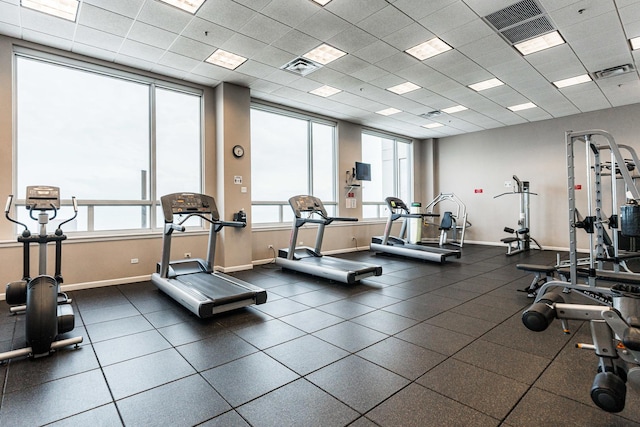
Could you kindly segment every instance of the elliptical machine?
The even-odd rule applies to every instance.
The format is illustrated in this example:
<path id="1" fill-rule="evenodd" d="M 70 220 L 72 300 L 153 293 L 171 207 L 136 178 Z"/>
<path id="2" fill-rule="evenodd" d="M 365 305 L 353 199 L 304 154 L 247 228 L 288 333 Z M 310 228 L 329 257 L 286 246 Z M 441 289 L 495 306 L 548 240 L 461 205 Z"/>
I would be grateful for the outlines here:
<path id="1" fill-rule="evenodd" d="M 76 218 L 78 209 L 75 197 L 72 198 L 74 213 L 72 217 L 60 223 L 53 234 L 47 234 L 47 223 L 56 217 L 60 206 L 59 188 L 48 186 L 28 186 L 26 193 L 26 207 L 31 218 L 39 223 L 39 235 L 32 235 L 27 226 L 9 216 L 13 195 L 8 197 L 4 216 L 11 222 L 25 228 L 17 240 L 23 244 L 23 279 L 6 285 L 6 302 L 12 306 L 12 312 L 25 311 L 25 330 L 26 348 L 0 353 L 0 362 L 16 357 L 26 355 L 35 358 L 46 356 L 56 349 L 71 345 L 77 346 L 84 339 L 80 336 L 56 341 L 58 336 L 74 329 L 74 315 L 70 300 L 66 294 L 60 292 L 60 285 L 63 281 L 61 273 L 61 243 L 67 238 L 60 227 Z M 39 243 L 39 268 L 38 277 L 30 278 L 30 263 L 29 248 L 31 243 Z M 49 242 L 55 242 L 55 273 L 53 277 L 47 274 L 47 247 Z M 34 211 L 38 211 L 38 217 L 34 217 Z M 51 217 L 49 211 L 54 211 Z"/>

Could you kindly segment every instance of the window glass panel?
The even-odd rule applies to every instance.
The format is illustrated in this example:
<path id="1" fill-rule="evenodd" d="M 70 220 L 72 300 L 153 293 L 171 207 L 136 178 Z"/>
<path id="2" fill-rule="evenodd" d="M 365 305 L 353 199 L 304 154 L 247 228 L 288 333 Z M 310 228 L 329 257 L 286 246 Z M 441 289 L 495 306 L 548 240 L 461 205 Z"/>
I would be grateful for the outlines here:
<path id="1" fill-rule="evenodd" d="M 80 231 L 87 231 L 87 207 L 79 207 L 77 217 L 73 220 L 65 224 L 62 228 L 64 233 Z M 30 218 L 29 211 L 23 206 L 17 206 L 16 212 L 18 221 L 26 225 L 33 235 L 37 235 L 39 232 L 39 225 L 37 221 Z M 47 228 L 48 233 L 52 233 L 60 224 L 73 216 L 73 210 L 71 206 L 62 206 L 58 211 L 56 218 L 50 219 Z M 35 218 L 38 219 L 38 214 L 35 210 L 33 213 Z M 51 218 L 53 212 L 49 210 L 49 217 Z M 21 226 L 17 232 L 22 232 Z"/>
<path id="2" fill-rule="evenodd" d="M 148 207 L 134 206 L 94 206 L 94 230 L 98 231 L 111 230 L 122 230 L 146 228 L 142 225 L 147 223 L 148 211 Z"/>
<path id="3" fill-rule="evenodd" d="M 251 109 L 251 118 L 252 199 L 260 201 L 285 201 L 296 194 L 307 194 L 309 185 L 308 176 L 307 122 L 303 120 L 259 110 Z"/>
<path id="4" fill-rule="evenodd" d="M 251 210 L 252 214 L 252 218 L 257 218 L 262 223 L 276 223 L 280 222 L 280 206 L 278 205 L 269 206 L 261 205 L 253 205 Z"/>
<path id="5" fill-rule="evenodd" d="M 141 199 L 141 170 L 149 170 L 149 104 L 148 89 L 146 85 L 18 56 L 17 101 L 17 188 L 19 197 L 24 198 L 27 185 L 52 185 L 60 187 L 63 198 L 70 198 L 73 194 L 79 199 L 128 200 Z"/>
<path id="6" fill-rule="evenodd" d="M 178 192 L 201 192 L 201 170 L 200 166 L 201 150 L 200 142 L 201 138 L 201 97 L 194 95 L 156 87 L 156 166 L 157 170 L 156 181 L 157 198 L 167 194 Z"/>
<path id="7" fill-rule="evenodd" d="M 363 217 L 369 218 L 387 217 L 385 197 L 393 196 L 401 198 L 406 203 L 410 203 L 412 196 L 412 185 L 411 176 L 412 172 L 411 159 L 411 144 L 394 139 L 367 133 L 362 133 L 362 161 L 371 164 L 371 181 L 362 183 L 363 202 L 369 204 L 363 206 Z"/>
<path id="8" fill-rule="evenodd" d="M 172 192 L 185 191 L 201 192 L 202 95 L 192 92 L 159 88 L 148 78 L 136 76 L 109 75 L 109 71 L 86 63 L 86 69 L 75 68 L 62 58 L 58 64 L 55 59 L 34 57 L 16 53 L 16 113 L 17 135 L 16 152 L 17 178 L 15 186 L 19 200 L 24 198 L 27 185 L 51 185 L 60 187 L 62 200 L 76 196 L 80 205 L 76 231 L 139 229 L 162 227 L 163 219 L 158 210 L 143 206 L 123 206 L 118 202 L 110 206 L 109 201 L 134 203 Z M 201 226 L 201 221 L 190 221 L 188 225 Z M 150 112 L 155 111 L 154 121 Z M 151 162 L 153 152 L 155 163 Z"/>
<path id="9" fill-rule="evenodd" d="M 313 169 L 313 195 L 320 198 L 323 202 L 328 201 L 334 201 L 335 197 L 335 188 L 334 184 L 335 180 L 334 155 L 334 127 L 318 123 L 312 123 Z"/>

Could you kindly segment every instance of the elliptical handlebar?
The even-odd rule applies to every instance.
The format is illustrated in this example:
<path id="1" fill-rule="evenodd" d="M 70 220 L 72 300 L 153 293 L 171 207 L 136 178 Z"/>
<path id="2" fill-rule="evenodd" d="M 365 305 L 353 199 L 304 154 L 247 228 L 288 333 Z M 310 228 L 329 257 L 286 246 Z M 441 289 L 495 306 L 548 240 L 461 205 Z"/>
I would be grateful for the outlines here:
<path id="1" fill-rule="evenodd" d="M 77 217 L 78 211 L 78 206 L 77 201 L 75 196 L 72 196 L 72 202 L 74 213 L 74 215 L 70 218 L 60 223 L 57 228 L 55 232 L 56 235 L 62 235 L 62 229 L 61 229 L 63 225 L 73 220 Z M 53 217 L 49 219 L 55 218 L 55 214 L 54 217 Z"/>
<path id="2" fill-rule="evenodd" d="M 13 195 L 9 195 L 7 199 L 7 201 L 5 209 L 5 215 L 6 219 L 13 223 L 17 224 L 23 227 L 24 227 L 24 229 L 22 233 L 22 237 L 26 238 L 30 236 L 31 234 L 26 224 L 20 222 L 11 218 L 9 215 L 10 210 L 13 198 Z"/>

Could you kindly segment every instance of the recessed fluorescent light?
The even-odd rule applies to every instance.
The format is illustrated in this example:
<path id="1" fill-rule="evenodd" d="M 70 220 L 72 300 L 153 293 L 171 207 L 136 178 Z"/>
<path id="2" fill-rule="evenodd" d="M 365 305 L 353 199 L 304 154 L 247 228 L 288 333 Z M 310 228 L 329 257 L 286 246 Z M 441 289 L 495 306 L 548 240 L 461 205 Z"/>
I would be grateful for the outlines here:
<path id="1" fill-rule="evenodd" d="M 326 44 L 323 44 L 302 56 L 318 63 L 325 65 L 347 54 L 344 52 Z"/>
<path id="2" fill-rule="evenodd" d="M 386 89 L 397 94 L 402 94 L 410 92 L 421 88 L 421 87 L 410 82 L 406 82 Z"/>
<path id="3" fill-rule="evenodd" d="M 583 75 L 573 77 L 553 82 L 554 85 L 558 88 L 562 88 L 586 82 L 592 81 L 591 77 L 587 74 L 583 74 Z"/>
<path id="4" fill-rule="evenodd" d="M 633 50 L 639 49 L 640 47 L 640 37 L 636 37 L 629 40 L 629 41 Z"/>
<path id="5" fill-rule="evenodd" d="M 312 0 L 316 3 L 322 6 L 324 6 L 332 0 Z"/>
<path id="6" fill-rule="evenodd" d="M 421 126 L 428 129 L 431 129 L 440 127 L 444 126 L 443 124 L 439 123 L 432 123 L 423 125 Z"/>
<path id="7" fill-rule="evenodd" d="M 227 52 L 221 49 L 217 49 L 210 57 L 205 61 L 231 70 L 234 70 L 248 59 L 229 52 Z"/>
<path id="8" fill-rule="evenodd" d="M 469 109 L 467 107 L 460 105 L 458 105 L 456 106 L 443 109 L 442 110 L 442 111 L 448 114 L 451 114 L 462 111 Z"/>
<path id="9" fill-rule="evenodd" d="M 559 45 L 565 43 L 562 37 L 557 30 L 552 32 L 514 45 L 514 46 L 522 55 L 526 55 Z"/>
<path id="10" fill-rule="evenodd" d="M 530 102 L 527 103 L 525 103 L 509 107 L 506 107 L 510 110 L 514 112 L 529 109 L 538 107 L 536 105 Z"/>
<path id="11" fill-rule="evenodd" d="M 309 92 L 310 93 L 319 96 L 324 97 L 328 97 L 338 93 L 342 91 L 342 90 L 326 85 L 321 87 L 320 87 Z"/>
<path id="12" fill-rule="evenodd" d="M 496 78 L 494 78 L 487 80 L 469 85 L 468 87 L 476 91 L 480 91 L 499 86 L 503 85 L 504 83 L 500 81 L 500 80 Z"/>
<path id="13" fill-rule="evenodd" d="M 420 44 L 409 49 L 405 50 L 405 52 L 415 57 L 421 61 L 437 55 L 444 52 L 452 49 L 453 48 L 440 39 L 436 37 Z"/>
<path id="14" fill-rule="evenodd" d="M 79 1 L 77 0 L 21 0 L 21 5 L 24 7 L 39 11 L 51 15 L 72 21 L 76 20 Z"/>
<path id="15" fill-rule="evenodd" d="M 382 114 L 381 115 L 387 116 L 395 114 L 402 112 L 402 110 L 400 110 L 393 108 L 389 108 L 375 112 L 378 114 Z"/>
<path id="16" fill-rule="evenodd" d="M 159 0 L 161 1 L 186 11 L 194 15 L 200 7 L 204 2 L 206 0 Z"/>

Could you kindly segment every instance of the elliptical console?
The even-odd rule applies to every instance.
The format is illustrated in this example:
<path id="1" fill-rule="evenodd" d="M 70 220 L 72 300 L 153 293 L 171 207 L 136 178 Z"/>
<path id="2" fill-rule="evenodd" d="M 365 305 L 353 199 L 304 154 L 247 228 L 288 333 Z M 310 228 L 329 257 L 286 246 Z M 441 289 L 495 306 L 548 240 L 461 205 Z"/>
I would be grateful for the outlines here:
<path id="1" fill-rule="evenodd" d="M 4 216 L 10 221 L 23 227 L 23 231 L 17 240 L 23 244 L 23 279 L 6 285 L 6 302 L 12 306 L 11 312 L 25 311 L 25 330 L 26 348 L 0 353 L 0 362 L 18 356 L 29 355 L 35 358 L 48 355 L 55 349 L 70 345 L 77 345 L 83 340 L 82 336 L 55 341 L 58 336 L 74 329 L 74 315 L 70 300 L 66 294 L 60 292 L 60 285 L 63 281 L 61 273 L 61 243 L 67 238 L 60 227 L 76 218 L 78 209 L 75 197 L 72 198 L 74 213 L 72 217 L 60 223 L 53 234 L 47 234 L 47 223 L 56 217 L 60 206 L 60 192 L 58 187 L 46 186 L 28 186 L 27 190 L 26 207 L 31 218 L 39 223 L 39 235 L 32 235 L 27 226 L 9 216 L 13 195 L 8 197 Z M 38 277 L 30 278 L 30 265 L 29 248 L 31 243 L 37 243 L 39 247 L 39 268 Z M 53 277 L 47 274 L 47 244 L 55 242 L 56 251 L 55 272 Z M 38 218 L 34 216 L 34 211 L 38 211 Z"/>

